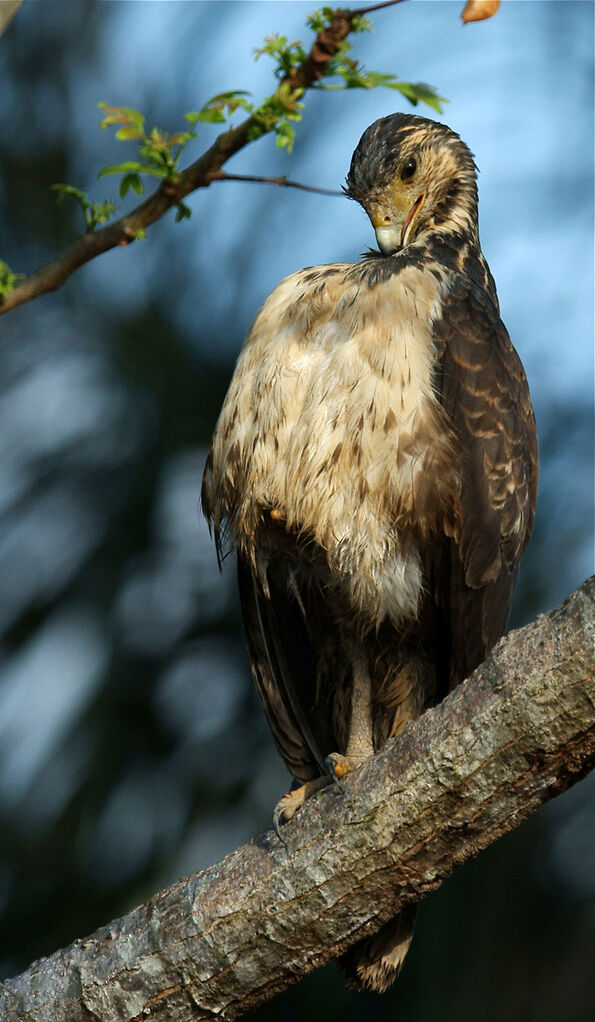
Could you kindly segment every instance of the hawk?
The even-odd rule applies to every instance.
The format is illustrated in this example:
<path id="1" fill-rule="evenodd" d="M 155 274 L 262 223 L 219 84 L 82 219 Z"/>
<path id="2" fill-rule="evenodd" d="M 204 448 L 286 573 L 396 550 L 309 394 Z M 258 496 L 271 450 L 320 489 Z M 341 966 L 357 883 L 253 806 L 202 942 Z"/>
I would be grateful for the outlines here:
<path id="1" fill-rule="evenodd" d="M 360 203 L 372 222 L 379 248 L 356 262 L 309 267 L 284 279 L 265 302 L 244 345 L 216 427 L 204 474 L 202 502 L 220 552 L 226 542 L 237 551 L 239 587 L 252 671 L 274 739 L 296 784 L 275 810 L 278 823 L 291 817 L 310 793 L 355 768 L 474 670 L 505 630 L 519 561 L 534 518 L 538 469 L 535 423 L 525 373 L 500 317 L 495 285 L 479 244 L 476 170 L 472 154 L 454 130 L 425 118 L 397 113 L 378 120 L 365 131 L 353 155 L 345 194 Z M 397 918 L 347 952 L 340 961 L 353 985 L 384 991 L 398 974 L 411 939 L 414 909 L 405 909 Z"/>

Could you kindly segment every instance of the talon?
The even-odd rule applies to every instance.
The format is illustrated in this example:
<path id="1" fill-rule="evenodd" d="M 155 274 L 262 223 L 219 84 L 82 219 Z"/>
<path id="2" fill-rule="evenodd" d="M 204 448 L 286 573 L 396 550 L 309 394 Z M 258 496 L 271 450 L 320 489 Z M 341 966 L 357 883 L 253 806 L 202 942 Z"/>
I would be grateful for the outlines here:
<path id="1" fill-rule="evenodd" d="M 288 822 L 293 818 L 298 810 L 304 803 L 308 799 L 331 782 L 331 778 L 325 775 L 309 781 L 285 794 L 277 804 L 273 812 L 273 825 L 279 837 L 283 840 L 279 831 L 279 827 Z"/>
<path id="2" fill-rule="evenodd" d="M 283 825 L 286 821 L 285 812 L 285 808 L 283 804 L 284 799 L 288 796 L 284 796 L 276 806 L 273 812 L 272 823 L 276 834 L 281 843 L 287 848 L 287 843 L 284 835 L 282 831 Z"/>
<path id="3" fill-rule="evenodd" d="M 289 822 L 303 803 L 305 801 L 304 786 L 285 794 L 277 804 L 273 812 L 273 822 L 275 829 L 285 823 Z"/>

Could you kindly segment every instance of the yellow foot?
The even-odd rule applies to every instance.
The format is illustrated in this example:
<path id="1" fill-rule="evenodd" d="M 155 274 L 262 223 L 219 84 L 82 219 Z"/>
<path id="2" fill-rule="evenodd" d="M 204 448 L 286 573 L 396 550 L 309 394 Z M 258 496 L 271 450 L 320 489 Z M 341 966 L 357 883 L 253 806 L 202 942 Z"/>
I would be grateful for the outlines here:
<path id="1" fill-rule="evenodd" d="M 273 823 L 277 832 L 280 825 L 291 820 L 303 803 L 309 798 L 330 783 L 332 779 L 326 775 L 310 781 L 284 795 L 277 804 L 273 813 Z"/>
<path id="2" fill-rule="evenodd" d="M 326 757 L 325 764 L 331 776 L 338 780 L 340 780 L 347 775 L 352 772 L 363 762 L 366 757 L 348 756 L 337 753 L 332 753 Z"/>

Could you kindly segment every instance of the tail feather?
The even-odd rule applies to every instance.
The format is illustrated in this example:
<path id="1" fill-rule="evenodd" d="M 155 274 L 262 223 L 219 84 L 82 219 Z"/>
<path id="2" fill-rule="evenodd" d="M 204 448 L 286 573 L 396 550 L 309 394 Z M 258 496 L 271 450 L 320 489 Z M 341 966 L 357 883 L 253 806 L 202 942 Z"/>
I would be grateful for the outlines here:
<path id="1" fill-rule="evenodd" d="M 378 993 L 384 993 L 397 978 L 412 940 L 416 906 L 412 905 L 404 908 L 398 915 L 383 926 L 376 934 L 357 943 L 347 952 L 339 958 L 338 963 L 346 974 L 348 985 L 355 989 L 368 989 Z"/>

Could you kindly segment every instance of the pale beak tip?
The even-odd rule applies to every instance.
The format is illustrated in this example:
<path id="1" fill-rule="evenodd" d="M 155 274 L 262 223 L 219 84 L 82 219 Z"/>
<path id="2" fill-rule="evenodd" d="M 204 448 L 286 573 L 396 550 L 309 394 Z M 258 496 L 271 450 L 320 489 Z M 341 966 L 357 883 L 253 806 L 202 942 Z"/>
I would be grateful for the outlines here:
<path id="1" fill-rule="evenodd" d="M 400 248 L 400 232 L 393 227 L 376 227 L 375 230 L 376 239 L 381 253 L 386 256 L 393 254 L 396 250 Z"/>

